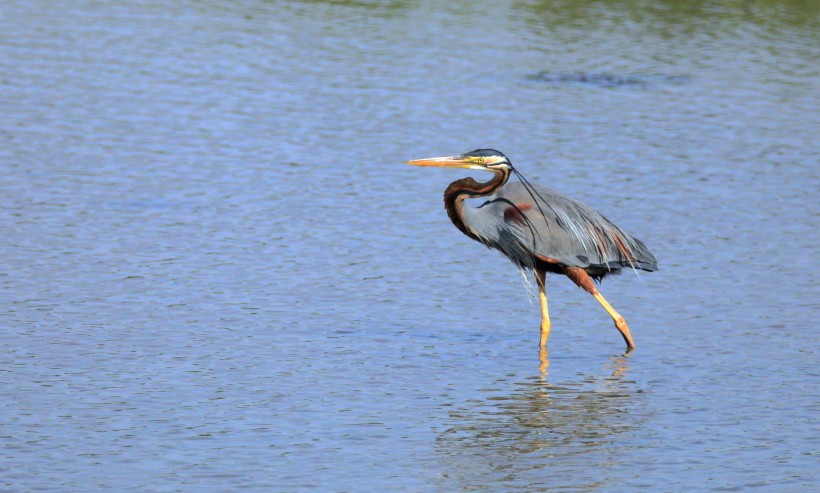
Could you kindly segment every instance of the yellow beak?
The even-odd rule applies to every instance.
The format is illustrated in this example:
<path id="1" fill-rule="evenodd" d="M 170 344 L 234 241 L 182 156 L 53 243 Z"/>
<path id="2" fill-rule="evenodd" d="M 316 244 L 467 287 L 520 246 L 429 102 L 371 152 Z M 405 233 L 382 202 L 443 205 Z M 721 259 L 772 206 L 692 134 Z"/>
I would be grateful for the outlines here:
<path id="1" fill-rule="evenodd" d="M 482 170 L 486 169 L 485 167 L 477 164 L 469 158 L 465 158 L 461 156 L 450 156 L 446 157 L 439 157 L 411 160 L 405 163 L 416 166 L 435 167 L 445 167 L 458 168 L 477 169 Z"/>

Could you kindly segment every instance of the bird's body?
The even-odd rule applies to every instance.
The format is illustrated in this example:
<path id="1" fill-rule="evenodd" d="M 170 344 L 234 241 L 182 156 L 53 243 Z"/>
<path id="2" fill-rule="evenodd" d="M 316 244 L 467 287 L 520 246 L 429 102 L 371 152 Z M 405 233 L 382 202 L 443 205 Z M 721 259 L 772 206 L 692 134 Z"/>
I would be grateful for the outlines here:
<path id="1" fill-rule="evenodd" d="M 542 311 L 541 346 L 545 346 L 550 330 L 545 287 L 546 273 L 563 274 L 594 296 L 614 319 L 630 350 L 635 347 L 626 322 L 601 296 L 591 279 L 600 280 L 625 268 L 657 271 L 657 263 L 653 255 L 641 241 L 630 236 L 592 208 L 549 189 L 532 185 L 521 176 L 502 153 L 489 149 L 479 149 L 460 156 L 415 160 L 408 163 L 423 166 L 442 166 L 484 170 L 493 172 L 495 176 L 484 184 L 467 177 L 451 183 L 444 193 L 445 207 L 455 226 L 469 237 L 504 254 L 520 268 L 535 271 Z M 477 207 L 470 207 L 464 199 L 486 197 L 485 201 Z M 522 181 L 508 183 L 511 172 L 516 172 Z"/>
<path id="2" fill-rule="evenodd" d="M 531 198 L 530 191 L 520 182 L 508 182 L 478 207 L 463 207 L 462 213 L 469 228 L 475 231 L 481 242 L 502 252 L 520 267 L 534 270 L 540 259 L 553 259 L 542 262 L 549 266 L 578 267 L 585 270 L 592 278 L 600 279 L 611 274 L 619 274 L 624 267 L 653 271 L 657 269 L 656 261 L 643 243 L 627 234 L 598 212 L 582 203 L 568 198 L 548 188 L 533 186 L 535 198 Z M 493 221 L 484 221 L 489 215 Z"/>

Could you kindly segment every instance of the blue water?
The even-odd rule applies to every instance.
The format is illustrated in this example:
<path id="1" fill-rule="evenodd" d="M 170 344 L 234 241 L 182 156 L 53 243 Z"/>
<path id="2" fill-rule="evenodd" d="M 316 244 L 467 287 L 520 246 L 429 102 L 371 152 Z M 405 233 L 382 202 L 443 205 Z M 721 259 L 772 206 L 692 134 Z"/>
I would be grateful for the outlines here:
<path id="1" fill-rule="evenodd" d="M 0 317 L 3 345 L 0 360 L 0 485 L 2 491 L 484 491 L 488 492 L 733 491 L 803 492 L 818 489 L 817 250 L 820 130 L 819 10 L 809 2 L 731 3 L 720 7 L 682 2 L 520 2 L 516 3 L 288 2 L 29 2 L 10 0 L 0 6 Z M 479 147 L 500 148 L 529 179 L 591 204 L 651 247 L 662 270 L 605 280 L 601 291 L 629 322 L 639 349 L 623 357 L 623 342 L 601 306 L 563 277 L 547 279 L 553 328 L 548 359 L 538 360 L 538 307 L 511 264 L 457 232 L 444 213 L 440 193 L 464 172 L 403 166 L 406 159 L 461 153 Z"/>

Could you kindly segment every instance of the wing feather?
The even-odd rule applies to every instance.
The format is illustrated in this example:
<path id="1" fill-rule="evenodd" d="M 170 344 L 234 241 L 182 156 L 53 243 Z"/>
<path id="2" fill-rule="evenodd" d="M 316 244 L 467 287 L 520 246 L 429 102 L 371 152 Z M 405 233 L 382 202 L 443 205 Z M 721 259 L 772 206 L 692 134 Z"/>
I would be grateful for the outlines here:
<path id="1" fill-rule="evenodd" d="M 585 204 L 568 198 L 548 188 L 526 185 L 519 182 L 512 182 L 503 187 L 490 202 L 496 207 L 505 209 L 499 215 L 503 220 L 504 227 L 500 227 L 495 236 L 500 250 L 524 267 L 533 267 L 523 260 L 525 253 L 555 259 L 565 265 L 586 268 L 592 267 L 612 271 L 627 267 L 652 271 L 657 270 L 657 263 L 654 256 L 641 241 L 627 234 L 604 216 Z M 508 212 L 512 206 L 517 210 L 513 213 Z"/>

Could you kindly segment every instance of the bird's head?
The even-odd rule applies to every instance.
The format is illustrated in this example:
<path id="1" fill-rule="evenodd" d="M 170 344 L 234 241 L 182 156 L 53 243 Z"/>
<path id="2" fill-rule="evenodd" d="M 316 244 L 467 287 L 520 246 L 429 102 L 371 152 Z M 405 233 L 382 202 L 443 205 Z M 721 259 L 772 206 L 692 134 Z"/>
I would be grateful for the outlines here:
<path id="1" fill-rule="evenodd" d="M 474 169 L 495 172 L 499 172 L 512 169 L 512 165 L 507 157 L 499 151 L 491 149 L 478 149 L 456 156 L 437 157 L 407 161 L 407 164 L 418 166 L 425 166 L 448 167 Z"/>

